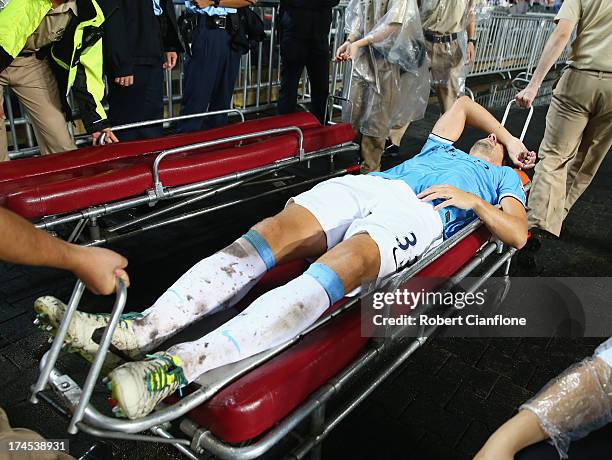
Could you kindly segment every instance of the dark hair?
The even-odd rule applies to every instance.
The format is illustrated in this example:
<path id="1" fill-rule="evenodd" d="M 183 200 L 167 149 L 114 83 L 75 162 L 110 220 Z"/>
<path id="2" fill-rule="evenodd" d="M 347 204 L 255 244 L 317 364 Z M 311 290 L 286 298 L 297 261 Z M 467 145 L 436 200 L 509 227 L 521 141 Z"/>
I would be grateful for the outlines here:
<path id="1" fill-rule="evenodd" d="M 502 145 L 503 153 L 502 166 L 513 166 L 513 163 L 510 157 L 507 148 L 504 146 L 506 145 L 500 144 Z"/>

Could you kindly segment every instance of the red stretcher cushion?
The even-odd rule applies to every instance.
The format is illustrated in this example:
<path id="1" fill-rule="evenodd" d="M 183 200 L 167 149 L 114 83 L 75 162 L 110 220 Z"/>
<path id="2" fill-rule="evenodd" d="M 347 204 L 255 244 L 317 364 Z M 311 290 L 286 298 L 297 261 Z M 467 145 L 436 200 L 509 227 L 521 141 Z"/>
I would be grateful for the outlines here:
<path id="1" fill-rule="evenodd" d="M 60 214 L 140 195 L 153 186 L 152 166 L 156 153 L 117 160 L 86 165 L 74 169 L 56 170 L 47 174 L 33 175 L 16 180 L 0 183 L 0 204 L 29 219 L 35 219 L 43 216 Z M 237 146 L 225 144 L 214 149 L 206 149 L 173 155 L 163 160 L 160 165 L 160 177 L 165 186 L 185 185 L 244 171 L 271 164 L 279 160 L 298 156 L 298 139 L 295 134 L 289 133 Z M 354 134 L 350 125 L 320 126 L 317 121 L 317 126 L 304 129 L 304 150 L 308 153 L 352 141 Z M 26 164 L 29 175 L 35 169 Z M 48 156 L 37 160 L 47 160 Z"/>
<path id="2" fill-rule="evenodd" d="M 249 133 L 283 127 L 296 126 L 302 129 L 316 128 L 321 126 L 316 117 L 306 111 L 292 114 L 256 119 L 212 129 L 182 134 L 172 135 L 154 139 L 122 142 L 95 147 L 91 146 L 68 152 L 4 163 L 0 165 L 0 191 L 2 184 L 34 177 L 55 174 L 76 169 L 81 170 L 85 168 L 100 168 L 104 165 L 186 145 Z"/>
<path id="3" fill-rule="evenodd" d="M 255 438 L 271 428 L 332 377 L 352 362 L 367 344 L 368 338 L 361 337 L 360 316 L 359 308 L 355 309 L 339 316 L 326 325 L 306 336 L 295 345 L 229 385 L 209 401 L 188 414 L 195 422 L 211 431 L 214 435 L 228 443 L 244 442 Z M 419 273 L 419 277 L 444 278 L 455 274 L 491 236 L 485 227 L 481 227 Z M 280 266 L 271 271 L 262 281 L 268 289 L 283 283 L 301 273 L 307 264 L 296 263 L 289 266 Z"/>

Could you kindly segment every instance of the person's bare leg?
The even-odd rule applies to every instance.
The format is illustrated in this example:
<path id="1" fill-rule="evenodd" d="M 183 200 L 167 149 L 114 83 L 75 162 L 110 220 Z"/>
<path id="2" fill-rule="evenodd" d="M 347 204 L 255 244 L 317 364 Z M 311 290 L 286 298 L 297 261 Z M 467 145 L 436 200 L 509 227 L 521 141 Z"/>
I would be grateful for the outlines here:
<path id="1" fill-rule="evenodd" d="M 118 368 L 109 375 L 113 397 L 118 402 L 122 414 L 130 418 L 137 418 L 145 415 L 152 410 L 159 401 L 182 385 L 191 382 L 203 373 L 221 366 L 242 360 L 291 340 L 315 322 L 330 305 L 363 282 L 377 277 L 380 263 L 379 251 L 375 242 L 366 234 L 357 234 L 334 247 L 320 258 L 303 274 L 286 284 L 262 295 L 240 314 L 196 341 L 178 344 L 149 360 L 129 363 Z M 157 381 L 166 383 L 155 387 L 157 391 L 153 391 L 145 383 L 150 375 L 158 375 Z M 324 277 L 331 274 L 333 278 L 331 283 Z"/>
<path id="2" fill-rule="evenodd" d="M 153 305 L 141 314 L 124 316 L 124 320 L 113 336 L 113 347 L 136 358 L 149 351 L 190 324 L 211 313 L 234 305 L 244 297 L 247 293 L 273 265 L 301 258 L 317 257 L 326 250 L 326 236 L 316 218 L 305 208 L 291 202 L 285 209 L 275 216 L 264 220 L 253 227 L 248 233 L 220 251 L 198 262 L 161 295 Z M 79 313 L 71 325 L 67 340 L 73 348 L 93 353 L 97 350 L 97 342 L 108 320 L 105 316 Z M 53 297 L 43 297 L 35 302 L 35 308 L 43 320 L 57 328 L 66 306 Z"/>
<path id="3" fill-rule="evenodd" d="M 289 203 L 285 209 L 275 216 L 265 219 L 251 228 L 258 232 L 266 241 L 270 247 L 278 264 L 298 259 L 317 257 L 324 253 L 327 247 L 325 234 L 319 223 L 313 214 L 305 208 L 294 203 Z"/>

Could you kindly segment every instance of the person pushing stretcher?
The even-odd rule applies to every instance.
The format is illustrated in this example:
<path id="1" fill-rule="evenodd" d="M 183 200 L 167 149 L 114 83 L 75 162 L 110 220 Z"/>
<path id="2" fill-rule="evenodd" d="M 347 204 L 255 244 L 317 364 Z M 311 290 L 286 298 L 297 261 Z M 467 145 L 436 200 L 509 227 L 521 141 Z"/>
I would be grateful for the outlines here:
<path id="1" fill-rule="evenodd" d="M 114 410 L 117 415 L 134 419 L 147 415 L 161 400 L 207 371 L 248 357 L 288 341 L 310 326 L 331 305 L 369 280 L 379 280 L 411 264 L 427 251 L 479 216 L 494 235 L 508 245 L 521 249 L 527 241 L 527 223 L 524 194 L 520 178 L 511 168 L 503 165 L 506 154 L 515 165 L 525 168 L 533 167 L 536 153 L 530 152 L 481 106 L 463 96 L 439 119 L 421 152 L 415 157 L 386 172 L 330 179 L 291 199 L 282 212 L 257 224 L 247 233 L 224 249 L 197 263 L 177 281 L 144 313 L 124 315 L 113 336 L 111 349 L 143 361 L 127 362 L 108 375 L 112 397 L 118 404 Z M 304 258 L 317 259 L 306 272 L 284 285 L 262 295 L 240 314 L 198 340 L 179 344 L 153 355 L 146 355 L 171 336 L 204 316 L 237 304 L 273 265 Z M 77 312 L 70 325 L 66 339 L 72 348 L 88 354 L 94 354 L 109 316 Z M 57 328 L 67 307 L 54 297 L 44 297 L 36 301 L 35 308 L 40 318 Z M 462 133 L 466 124 L 490 133 L 488 137 L 477 141 L 467 154 L 452 146 Z"/>

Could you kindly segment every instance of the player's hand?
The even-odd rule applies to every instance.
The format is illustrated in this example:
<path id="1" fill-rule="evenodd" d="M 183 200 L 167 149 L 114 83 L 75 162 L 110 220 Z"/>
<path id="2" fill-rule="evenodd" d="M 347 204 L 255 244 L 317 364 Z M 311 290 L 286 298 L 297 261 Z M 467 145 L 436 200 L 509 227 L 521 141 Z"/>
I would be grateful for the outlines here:
<path id="1" fill-rule="evenodd" d="M 425 190 L 417 195 L 423 202 L 430 202 L 434 200 L 444 200 L 435 206 L 434 207 L 435 211 L 451 206 L 466 210 L 472 209 L 477 205 L 480 198 L 473 194 L 462 190 L 450 185 L 443 184 L 441 185 L 435 185 Z"/>
<path id="2" fill-rule="evenodd" d="M 467 49 L 467 60 L 468 64 L 469 64 L 473 63 L 475 56 L 475 44 L 472 42 L 468 42 Z"/>
<path id="3" fill-rule="evenodd" d="M 517 138 L 513 136 L 512 140 L 505 145 L 508 155 L 516 167 L 523 169 L 530 169 L 534 167 L 537 155 L 534 151 L 529 151 L 521 141 Z"/>
<path id="4" fill-rule="evenodd" d="M 92 134 L 92 141 L 93 145 L 98 145 L 101 137 L 102 133 L 105 133 L 104 142 L 104 144 L 118 143 L 120 141 L 119 140 L 114 134 L 110 128 L 106 128 L 106 129 L 96 132 Z"/>
<path id="5" fill-rule="evenodd" d="M 69 267 L 74 274 L 85 283 L 88 288 L 95 294 L 108 295 L 115 291 L 116 283 L 115 278 L 119 277 L 129 286 L 129 277 L 125 269 L 129 263 L 126 258 L 108 249 L 91 247 L 84 247 L 75 245 L 71 245 Z"/>
<path id="6" fill-rule="evenodd" d="M 178 56 L 176 52 L 166 52 L 166 60 L 163 65 L 163 69 L 171 70 L 175 67 L 177 62 Z"/>
<path id="7" fill-rule="evenodd" d="M 134 76 L 132 75 L 127 75 L 129 76 L 117 77 L 113 81 L 117 84 L 124 87 L 128 87 L 133 85 L 134 83 Z"/>
<path id="8" fill-rule="evenodd" d="M 6 118 L 6 116 L 3 107 L 2 101 L 0 101 L 0 120 L 4 121 Z"/>
<path id="9" fill-rule="evenodd" d="M 335 59 L 339 61 L 343 61 L 347 60 L 347 52 L 351 44 L 349 41 L 347 41 L 341 45 L 337 50 L 336 54 Z"/>
<path id="10" fill-rule="evenodd" d="M 521 107 L 526 108 L 530 108 L 537 95 L 539 88 L 535 87 L 530 82 L 527 87 L 518 93 L 515 97 L 517 104 Z"/>

